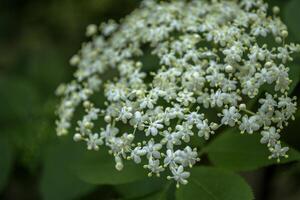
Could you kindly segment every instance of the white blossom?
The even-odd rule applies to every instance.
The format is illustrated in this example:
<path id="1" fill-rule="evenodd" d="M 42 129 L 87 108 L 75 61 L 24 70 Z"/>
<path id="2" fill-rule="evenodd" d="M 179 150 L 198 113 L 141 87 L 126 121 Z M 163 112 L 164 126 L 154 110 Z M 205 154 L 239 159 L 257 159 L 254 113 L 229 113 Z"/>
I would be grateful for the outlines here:
<path id="1" fill-rule="evenodd" d="M 279 17 L 277 8 L 273 8 L 273 16 L 268 10 L 268 4 L 261 0 L 219 1 L 193 0 L 182 0 L 166 1 L 144 0 L 139 8 L 119 22 L 111 20 L 98 26 L 89 24 L 86 31 L 89 41 L 85 42 L 82 47 L 70 60 L 70 64 L 75 68 L 74 80 L 67 84 L 61 84 L 55 93 L 62 98 L 57 110 L 56 135 L 66 135 L 70 130 L 75 113 L 79 115 L 84 111 L 77 122 L 73 138 L 75 142 L 86 142 L 88 150 L 99 150 L 103 144 L 108 147 L 115 160 L 117 170 L 121 170 L 126 166 L 123 160 L 127 159 L 139 164 L 146 160 L 145 168 L 150 171 L 149 175 L 155 174 L 159 176 L 162 171 L 167 170 L 170 174 L 169 179 L 174 179 L 178 184 L 186 184 L 190 174 L 185 168 L 194 166 L 200 160 L 198 150 L 192 147 L 193 140 L 210 139 L 211 135 L 219 132 L 220 127 L 237 127 L 241 133 L 261 134 L 260 142 L 267 145 L 271 153 L 270 158 L 280 159 L 287 156 L 288 147 L 281 147 L 280 132 L 288 124 L 288 120 L 293 119 L 297 109 L 296 98 L 287 96 L 292 82 L 289 76 L 289 62 L 293 60 L 293 54 L 300 51 L 300 45 L 287 42 L 288 31 L 286 26 Z M 258 41 L 260 37 L 267 37 L 277 43 L 276 48 Z M 145 56 L 153 56 L 158 62 L 144 62 Z M 265 92 L 265 86 L 269 86 L 268 93 Z"/>
<path id="2" fill-rule="evenodd" d="M 221 120 L 221 123 L 233 127 L 237 121 L 238 121 L 241 116 L 241 115 L 236 108 L 232 106 L 229 109 L 225 109 L 221 112 L 224 113 L 220 116 L 223 116 Z"/>
<path id="3" fill-rule="evenodd" d="M 185 171 L 184 170 L 183 166 L 179 166 L 178 168 L 174 168 L 170 171 L 172 172 L 173 176 L 167 177 L 170 179 L 174 179 L 177 183 L 177 187 L 179 187 L 179 183 L 184 185 L 188 183 L 188 181 L 186 180 L 190 175 L 190 173 Z"/>
<path id="4" fill-rule="evenodd" d="M 275 145 L 275 144 L 280 137 L 279 133 L 277 132 L 276 128 L 272 127 L 268 128 L 270 129 L 261 132 L 262 137 L 263 136 L 260 141 L 260 142 L 264 144 L 266 143 L 270 145 Z"/>

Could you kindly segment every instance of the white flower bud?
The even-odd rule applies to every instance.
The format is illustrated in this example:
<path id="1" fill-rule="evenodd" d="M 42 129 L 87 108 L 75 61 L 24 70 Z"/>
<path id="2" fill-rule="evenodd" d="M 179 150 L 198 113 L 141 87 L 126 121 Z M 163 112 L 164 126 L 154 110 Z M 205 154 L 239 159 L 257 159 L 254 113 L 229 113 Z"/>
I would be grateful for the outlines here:
<path id="1" fill-rule="evenodd" d="M 280 10 L 281 9 L 277 6 L 274 6 L 272 9 L 273 13 L 277 15 L 278 13 L 279 15 Z"/>
<path id="2" fill-rule="evenodd" d="M 288 31 L 287 30 L 283 30 L 281 33 L 282 37 L 285 38 L 288 36 Z"/>
<path id="3" fill-rule="evenodd" d="M 77 133 L 73 136 L 73 140 L 76 142 L 80 141 L 81 139 L 82 141 L 82 137 L 81 134 Z"/>
<path id="4" fill-rule="evenodd" d="M 90 37 L 91 36 L 92 36 L 97 33 L 97 29 L 98 29 L 96 25 L 92 24 L 91 24 L 87 26 L 86 32 L 86 36 Z"/>
<path id="5" fill-rule="evenodd" d="M 111 116 L 106 115 L 104 118 L 105 122 L 110 123 L 111 121 Z"/>
<path id="6" fill-rule="evenodd" d="M 240 110 L 245 110 L 246 109 L 246 105 L 244 104 L 240 104 L 239 107 Z"/>
<path id="7" fill-rule="evenodd" d="M 234 69 L 231 65 L 227 65 L 225 68 L 225 70 L 227 73 L 231 73 L 235 70 Z"/>

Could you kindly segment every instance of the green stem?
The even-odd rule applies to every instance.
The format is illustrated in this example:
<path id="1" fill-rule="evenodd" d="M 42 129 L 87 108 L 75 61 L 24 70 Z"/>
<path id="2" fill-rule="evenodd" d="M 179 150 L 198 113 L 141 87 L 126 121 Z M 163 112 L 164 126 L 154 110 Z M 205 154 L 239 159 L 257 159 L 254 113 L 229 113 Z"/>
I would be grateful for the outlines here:
<path id="1" fill-rule="evenodd" d="M 248 114 L 253 115 L 255 115 L 255 113 L 249 110 L 245 109 L 241 110 Z"/>

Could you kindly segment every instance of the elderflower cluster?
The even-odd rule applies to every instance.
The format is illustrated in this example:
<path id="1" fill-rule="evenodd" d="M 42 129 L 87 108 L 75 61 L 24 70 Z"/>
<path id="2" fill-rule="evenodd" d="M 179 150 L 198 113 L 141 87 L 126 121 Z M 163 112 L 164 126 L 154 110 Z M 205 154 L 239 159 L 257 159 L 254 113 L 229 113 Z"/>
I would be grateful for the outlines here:
<path id="1" fill-rule="evenodd" d="M 261 134 L 261 143 L 267 145 L 271 153 L 270 158 L 280 159 L 287 156 L 288 147 L 282 147 L 280 141 L 280 132 L 294 116 L 296 109 L 296 99 L 288 96 L 290 82 L 288 62 L 293 60 L 291 55 L 300 50 L 299 44 L 285 44 L 285 39 L 288 35 L 287 28 L 278 17 L 279 7 L 273 8 L 273 16 L 267 16 L 268 6 L 263 0 L 239 0 L 234 1 L 218 0 L 201 0 L 161 2 L 153 0 L 144 0 L 139 8 L 120 22 L 110 21 L 99 26 L 89 24 L 86 34 L 91 40 L 83 44 L 82 48 L 69 62 L 76 67 L 75 80 L 58 88 L 56 93 L 63 98 L 58 110 L 57 135 L 64 135 L 68 133 L 76 107 L 82 105 L 85 111 L 84 116 L 77 123 L 74 141 L 86 141 L 88 150 L 98 150 L 102 144 L 110 148 L 109 152 L 114 156 L 117 170 L 122 170 L 124 160 L 131 160 L 136 163 L 143 163 L 150 175 L 154 174 L 159 176 L 162 171 L 169 170 L 168 179 L 174 179 L 178 184 L 186 184 L 190 173 L 185 169 L 196 164 L 199 160 L 199 151 L 191 146 L 191 138 L 208 140 L 220 127 L 237 127 L 242 133 Z M 146 53 L 146 49 L 151 49 L 151 56 L 157 58 L 158 62 L 150 70 L 145 68 L 142 58 Z M 260 42 L 267 38 L 274 40 L 276 45 L 271 46 Z M 248 102 L 258 97 L 258 108 L 252 108 Z M 105 98 L 104 102 L 95 101 L 97 95 Z M 262 92 L 266 85 L 272 88 L 268 93 Z M 99 124 L 104 124 L 103 128 L 99 128 Z"/>

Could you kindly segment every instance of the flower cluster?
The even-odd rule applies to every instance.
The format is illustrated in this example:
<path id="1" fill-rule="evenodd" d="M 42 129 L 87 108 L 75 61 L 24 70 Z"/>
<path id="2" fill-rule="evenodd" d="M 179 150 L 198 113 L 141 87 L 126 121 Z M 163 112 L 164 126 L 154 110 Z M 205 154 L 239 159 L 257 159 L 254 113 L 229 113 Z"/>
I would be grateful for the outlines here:
<path id="1" fill-rule="evenodd" d="M 288 97 L 290 80 L 288 74 L 288 62 L 292 60 L 292 54 L 300 50 L 299 44 L 285 44 L 285 39 L 288 35 L 287 29 L 278 16 L 279 8 L 274 6 L 272 16 L 267 15 L 268 5 L 261 0 L 242 0 L 238 1 L 214 0 L 203 0 L 160 2 L 152 0 L 144 0 L 139 8 L 122 20 L 121 25 L 112 20 L 99 26 L 89 24 L 86 34 L 90 39 L 70 61 L 71 65 L 76 66 L 75 80 L 68 84 L 61 85 L 56 91 L 63 98 L 58 110 L 57 135 L 64 135 L 68 133 L 76 107 L 81 105 L 87 113 L 78 121 L 74 141 L 86 141 L 88 150 L 98 150 L 100 145 L 106 145 L 115 159 L 117 169 L 122 170 L 124 159 L 143 164 L 150 174 L 158 175 L 169 168 L 170 174 L 167 178 L 176 180 L 178 185 L 187 183 L 187 179 L 191 174 L 185 170 L 200 160 L 198 150 L 190 144 L 191 138 L 198 137 L 207 140 L 221 127 L 238 127 L 242 133 L 261 134 L 261 143 L 266 144 L 271 152 L 270 158 L 280 159 L 287 156 L 288 147 L 282 147 L 280 141 L 280 133 L 283 127 L 287 125 L 289 119 L 293 119 L 296 108 L 295 98 Z M 145 55 L 145 48 L 151 49 L 151 54 L 160 61 L 150 72 L 145 69 L 141 58 Z M 260 42 L 264 37 L 273 39 L 275 45 L 271 46 Z M 105 97 L 105 102 L 93 102 L 92 97 L 97 94 Z M 256 97 L 259 107 L 254 109 L 248 102 Z M 267 93 L 262 92 L 267 84 L 273 88 Z M 100 120 L 106 124 L 103 128 L 96 128 Z M 209 117 L 208 113 L 216 115 L 213 119 Z"/>

